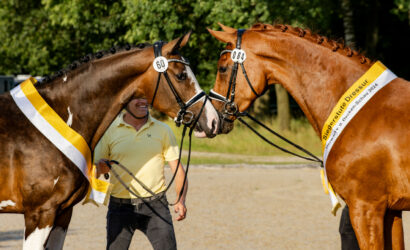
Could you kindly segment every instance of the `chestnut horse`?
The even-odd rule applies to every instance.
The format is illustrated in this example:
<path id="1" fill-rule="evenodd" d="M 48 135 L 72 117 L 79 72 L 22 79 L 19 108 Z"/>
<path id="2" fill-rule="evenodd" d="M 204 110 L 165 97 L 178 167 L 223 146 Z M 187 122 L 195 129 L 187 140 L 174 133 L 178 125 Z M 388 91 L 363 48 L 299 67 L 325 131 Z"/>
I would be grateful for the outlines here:
<path id="1" fill-rule="evenodd" d="M 0 150 L 2 160 L 0 164 L 0 213 L 23 213 L 25 221 L 25 234 L 23 249 L 62 249 L 74 205 L 83 199 L 88 189 L 88 182 L 79 169 L 36 129 L 15 104 L 9 92 L 0 96 L 0 139 L 1 143 Z M 62 119 L 69 121 L 71 127 L 81 135 L 93 150 L 100 137 L 116 116 L 132 96 L 144 94 L 150 102 L 154 94 L 159 73 L 153 69 L 154 47 L 148 44 L 141 44 L 132 47 L 128 45 L 120 49 L 113 48 L 109 51 L 87 56 L 79 62 L 73 63 L 70 69 L 61 71 L 53 77 L 35 85 L 40 94 Z M 179 111 L 181 102 L 176 102 L 175 91 L 185 105 L 193 96 L 198 96 L 202 91 L 187 62 L 177 51 L 186 44 L 191 34 L 186 35 L 163 45 L 161 55 L 168 60 L 167 81 L 161 76 L 153 106 L 171 117 L 176 117 Z M 202 107 L 206 102 L 197 125 L 198 135 L 211 137 L 215 135 L 219 122 L 218 113 L 203 95 L 198 102 L 189 107 L 190 114 L 198 115 Z M 169 88 L 169 79 L 175 89 Z"/>
<path id="2" fill-rule="evenodd" d="M 347 204 L 350 210 L 350 217 L 361 249 L 381 249 L 386 248 L 403 249 L 402 210 L 410 210 L 410 135 L 408 127 L 410 123 L 410 82 L 400 78 L 396 78 L 374 95 L 349 123 L 338 138 L 329 154 L 326 165 L 327 176 L 335 191 Z M 212 93 L 219 98 L 212 103 L 224 116 L 220 133 L 228 133 L 233 127 L 232 121 L 237 117 L 236 106 L 242 113 L 270 84 L 281 84 L 296 100 L 316 132 L 320 136 L 325 122 L 339 99 L 352 84 L 368 70 L 373 63 L 366 57 L 341 44 L 305 30 L 284 25 L 275 25 L 257 24 L 242 33 L 241 49 L 246 52 L 246 59 L 243 64 L 247 76 L 240 67 L 237 71 L 235 96 L 234 103 L 226 102 L 231 96 L 232 89 L 228 90 L 233 64 L 230 51 L 235 49 L 239 30 L 221 25 L 223 31 L 208 30 L 216 38 L 227 45 L 218 62 L 218 73 Z"/>

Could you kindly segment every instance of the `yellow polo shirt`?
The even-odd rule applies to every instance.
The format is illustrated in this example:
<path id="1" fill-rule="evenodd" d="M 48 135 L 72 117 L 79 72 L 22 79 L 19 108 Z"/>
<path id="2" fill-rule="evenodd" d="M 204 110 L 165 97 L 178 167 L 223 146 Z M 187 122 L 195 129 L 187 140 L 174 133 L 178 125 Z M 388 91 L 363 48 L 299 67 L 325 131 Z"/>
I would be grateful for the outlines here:
<path id="1" fill-rule="evenodd" d="M 139 180 L 155 193 L 159 193 L 165 190 L 164 161 L 170 161 L 177 160 L 179 155 L 176 139 L 172 131 L 169 126 L 149 116 L 146 124 L 137 131 L 123 120 L 123 116 L 126 112 L 121 112 L 106 131 L 96 146 L 94 153 L 94 159 L 96 163 L 102 158 L 112 160 L 116 160 L 132 172 L 138 180 Z M 113 165 L 114 170 L 118 173 L 123 182 L 134 189 L 130 189 L 140 196 L 145 197 L 152 196 L 144 188 L 119 166 Z M 137 198 L 125 189 L 115 176 L 111 175 L 110 181 L 113 186 L 111 195 L 118 198 Z"/>

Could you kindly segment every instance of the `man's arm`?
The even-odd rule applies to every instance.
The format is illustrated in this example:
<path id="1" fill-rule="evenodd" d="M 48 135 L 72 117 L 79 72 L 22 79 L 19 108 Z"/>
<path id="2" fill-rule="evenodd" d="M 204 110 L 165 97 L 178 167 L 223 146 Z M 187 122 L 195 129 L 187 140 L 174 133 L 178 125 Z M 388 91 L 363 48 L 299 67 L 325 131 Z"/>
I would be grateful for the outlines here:
<path id="1" fill-rule="evenodd" d="M 187 210 L 185 204 L 185 200 L 188 187 L 188 180 L 187 180 L 184 187 L 184 190 L 180 199 L 176 205 L 175 203 L 174 209 L 176 213 L 179 213 L 177 220 L 178 221 L 185 219 Z M 178 199 L 180 192 L 182 188 L 185 176 L 185 172 L 183 167 L 180 163 L 175 179 L 175 183 L 177 199 Z M 168 163 L 172 171 L 174 174 L 177 168 L 178 160 L 172 160 L 174 161 L 169 161 Z"/>
<path id="2" fill-rule="evenodd" d="M 97 179 L 102 174 L 108 173 L 110 170 L 108 166 L 104 161 L 108 161 L 109 153 L 109 149 L 107 139 L 107 133 L 101 137 L 101 138 L 97 144 L 94 151 L 94 163 L 96 166 L 96 175 Z"/>
<path id="3" fill-rule="evenodd" d="M 110 171 L 110 169 L 106 163 L 109 160 L 102 158 L 104 159 L 100 159 L 96 164 L 96 176 L 98 179 L 101 174 L 109 173 Z"/>

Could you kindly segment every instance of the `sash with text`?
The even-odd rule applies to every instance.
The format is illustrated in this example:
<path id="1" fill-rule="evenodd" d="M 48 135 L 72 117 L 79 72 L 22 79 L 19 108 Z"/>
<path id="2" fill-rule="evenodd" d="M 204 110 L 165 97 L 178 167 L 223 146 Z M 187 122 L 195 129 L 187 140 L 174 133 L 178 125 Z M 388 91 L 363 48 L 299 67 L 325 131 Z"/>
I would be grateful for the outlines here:
<path id="1" fill-rule="evenodd" d="M 322 130 L 322 145 L 324 170 L 321 174 L 325 190 L 328 190 L 332 204 L 332 213 L 335 214 L 340 205 L 334 192 L 330 184 L 327 179 L 326 172 L 326 161 L 334 143 L 343 130 L 347 125 L 359 111 L 377 92 L 394 79 L 398 77 L 388 69 L 379 61 L 378 61 L 372 65 L 367 72 L 358 79 L 341 97 L 326 121 Z"/>

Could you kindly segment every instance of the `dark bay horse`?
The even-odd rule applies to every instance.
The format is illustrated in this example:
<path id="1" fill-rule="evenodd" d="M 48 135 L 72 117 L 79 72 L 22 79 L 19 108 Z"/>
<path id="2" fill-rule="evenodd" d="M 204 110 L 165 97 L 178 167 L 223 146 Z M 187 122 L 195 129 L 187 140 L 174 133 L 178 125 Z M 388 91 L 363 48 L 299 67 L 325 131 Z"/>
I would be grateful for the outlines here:
<path id="1" fill-rule="evenodd" d="M 326 168 L 328 179 L 336 192 L 349 206 L 351 220 L 359 242 L 361 249 L 403 249 L 402 210 L 410 210 L 410 135 L 408 127 L 410 123 L 410 82 L 400 78 L 395 78 L 372 97 L 348 124 L 337 139 L 327 159 Z M 236 118 L 234 112 L 227 112 L 227 107 L 235 110 L 236 104 L 240 112 L 246 110 L 251 104 L 270 84 L 282 84 L 297 102 L 319 136 L 327 118 L 345 91 L 374 64 L 369 59 L 342 44 L 305 30 L 284 25 L 276 25 L 256 24 L 242 34 L 241 48 L 246 52 L 246 59 L 243 64 L 247 74 L 247 80 L 240 67 L 237 72 L 234 104 L 227 104 L 219 100 L 212 100 L 215 108 L 226 116 L 221 127 L 221 133 L 228 133 L 233 127 L 233 123 L 228 121 Z M 213 93 L 226 99 L 232 70 L 234 63 L 230 52 L 222 54 L 218 62 L 218 71 Z M 216 38 L 222 42 L 227 43 L 226 50 L 234 50 L 237 44 L 238 30 L 221 25 L 223 31 L 208 30 Z"/>
<path id="2" fill-rule="evenodd" d="M 23 249 L 58 249 L 62 248 L 74 205 L 84 198 L 88 188 L 88 182 L 79 169 L 39 132 L 22 113 L 13 100 L 9 92 L 0 96 L 0 152 L 2 160 L 0 164 L 0 213 L 23 213 L 25 221 L 25 235 Z M 159 73 L 153 69 L 154 47 L 148 44 L 140 44 L 136 46 L 127 46 L 87 56 L 49 79 L 35 85 L 39 93 L 64 121 L 83 137 L 92 150 L 106 129 L 126 103 L 136 94 L 144 94 L 150 102 L 154 94 Z M 169 62 L 167 73 L 174 88 L 173 92 L 163 76 L 158 86 L 154 107 L 172 117 L 176 116 L 181 109 L 175 98 L 175 90 L 183 103 L 202 92 L 186 60 L 180 56 L 178 50 L 186 44 L 191 34 L 187 35 L 163 45 L 162 54 Z M 219 119 L 216 110 L 204 97 L 187 109 L 196 117 L 206 101 L 197 125 L 198 135 L 213 137 L 218 129 Z"/>

